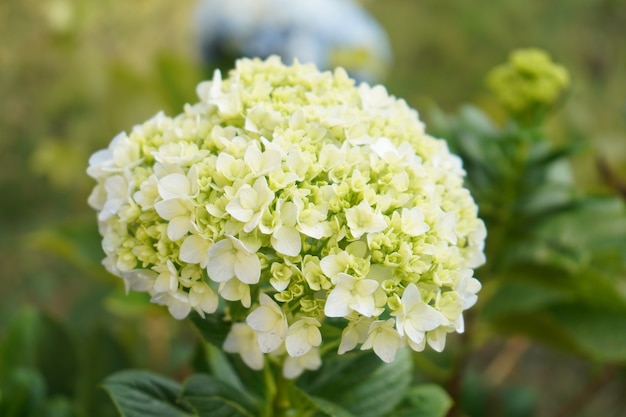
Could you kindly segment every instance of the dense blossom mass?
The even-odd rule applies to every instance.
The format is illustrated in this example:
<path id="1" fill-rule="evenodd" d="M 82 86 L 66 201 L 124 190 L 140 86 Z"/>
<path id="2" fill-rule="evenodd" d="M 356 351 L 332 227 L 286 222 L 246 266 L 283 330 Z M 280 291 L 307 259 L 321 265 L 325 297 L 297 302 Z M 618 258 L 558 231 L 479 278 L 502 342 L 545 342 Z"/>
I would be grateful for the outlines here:
<path id="1" fill-rule="evenodd" d="M 397 349 L 406 345 L 419 352 L 428 344 L 438 352 L 444 348 L 446 333 L 464 331 L 462 311 L 474 305 L 480 285 L 472 271 L 484 262 L 485 225 L 477 216 L 477 207 L 463 183 L 464 172 L 459 158 L 450 153 L 444 141 L 427 136 L 415 110 L 388 94 L 383 86 L 356 85 L 343 69 L 321 73 L 313 65 L 284 66 L 276 56 L 265 60 L 240 60 L 225 80 L 217 71 L 212 80 L 198 85 L 199 103 L 185 106 L 183 113 L 171 118 L 161 113 L 115 138 L 107 149 L 96 152 L 89 161 L 88 174 L 98 181 L 88 202 L 97 211 L 107 270 L 124 279 L 127 290 L 149 292 L 152 302 L 167 306 L 173 317 L 183 320 L 192 310 L 202 315 L 220 312 L 233 323 L 223 349 L 236 353 L 253 369 L 263 368 L 265 353 L 284 357 L 284 374 L 290 378 L 320 366 L 325 339 L 342 332 L 337 342 L 339 354 L 358 348 L 371 349 L 385 362 L 393 361 Z"/>

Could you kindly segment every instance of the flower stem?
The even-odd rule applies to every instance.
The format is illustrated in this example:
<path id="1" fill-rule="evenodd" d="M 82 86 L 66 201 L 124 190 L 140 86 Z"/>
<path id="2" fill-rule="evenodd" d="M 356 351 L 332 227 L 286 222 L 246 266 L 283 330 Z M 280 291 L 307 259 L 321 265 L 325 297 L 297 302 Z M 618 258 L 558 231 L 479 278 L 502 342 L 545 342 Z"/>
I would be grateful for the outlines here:
<path id="1" fill-rule="evenodd" d="M 264 369 L 264 377 L 266 389 L 266 395 L 263 413 L 263 417 L 285 417 L 291 406 L 289 395 L 289 385 L 291 381 L 285 378 L 282 373 L 282 363 L 274 363 L 268 360 Z"/>
<path id="2" fill-rule="evenodd" d="M 560 417 L 565 417 L 570 416 L 581 410 L 585 404 L 588 404 L 593 398 L 593 397 L 610 383 L 618 372 L 619 368 L 613 365 L 606 365 L 598 376 L 593 379 L 579 392 L 574 395 L 570 400 L 565 402 L 560 410 L 554 415 Z"/>
<path id="3" fill-rule="evenodd" d="M 286 379 L 283 375 L 280 367 L 277 367 L 275 372 L 276 382 L 276 393 L 273 404 L 274 408 L 274 416 L 279 417 L 283 417 L 287 415 L 287 411 L 290 409 L 291 405 L 289 397 L 289 385 L 291 381 Z"/>
<path id="4" fill-rule="evenodd" d="M 272 365 L 266 358 L 265 365 L 263 370 L 266 392 L 265 399 L 262 417 L 273 417 L 274 415 L 273 405 L 277 390 L 275 381 L 272 370 Z"/>

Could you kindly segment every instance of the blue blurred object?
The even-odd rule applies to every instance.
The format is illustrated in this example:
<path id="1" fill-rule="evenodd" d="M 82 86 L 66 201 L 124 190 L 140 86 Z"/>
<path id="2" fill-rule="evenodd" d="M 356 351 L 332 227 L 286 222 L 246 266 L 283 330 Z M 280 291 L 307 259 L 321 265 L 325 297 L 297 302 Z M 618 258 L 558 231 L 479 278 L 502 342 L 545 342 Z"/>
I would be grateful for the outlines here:
<path id="1" fill-rule="evenodd" d="M 340 66 L 345 68 L 351 76 L 359 81 L 377 82 L 381 80 L 391 62 L 392 54 L 387 34 L 377 21 L 359 4 L 351 0 L 204 0 L 199 3 L 194 16 L 199 44 L 203 58 L 209 66 L 217 67 L 226 62 L 232 63 L 238 57 L 256 57 L 265 58 L 273 54 L 278 55 L 288 64 L 296 57 L 301 63 L 314 63 L 322 70 Z"/>

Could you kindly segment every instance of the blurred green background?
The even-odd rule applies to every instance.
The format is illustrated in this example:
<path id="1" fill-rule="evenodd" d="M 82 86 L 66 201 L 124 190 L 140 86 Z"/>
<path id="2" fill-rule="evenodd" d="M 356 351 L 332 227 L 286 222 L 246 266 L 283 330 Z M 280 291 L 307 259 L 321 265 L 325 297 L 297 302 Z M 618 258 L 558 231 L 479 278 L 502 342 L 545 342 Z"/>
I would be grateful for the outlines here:
<path id="1" fill-rule="evenodd" d="M 0 280 L 0 340 L 9 333 L 8 323 L 24 312 L 26 306 L 48 313 L 56 322 L 69 324 L 69 339 L 107 346 L 111 364 L 91 377 L 95 383 L 108 372 L 126 366 L 139 366 L 170 373 L 186 373 L 184 363 L 193 349 L 193 335 L 186 325 L 179 325 L 140 295 L 124 296 L 122 281 L 108 275 L 101 266 L 95 214 L 85 203 L 93 184 L 85 174 L 88 158 L 94 151 L 106 147 L 114 136 L 162 110 L 171 115 L 178 113 L 185 102 L 195 101 L 195 84 L 208 76 L 201 69 L 190 21 L 195 1 L 136 0 L 2 0 L 0 8 Z M 605 159 L 616 177 L 626 179 L 626 6 L 622 0 L 497 1 L 371 0 L 362 2 L 388 31 L 393 49 L 394 63 L 384 82 L 392 94 L 406 99 L 427 122 L 434 107 L 452 113 L 466 102 L 477 104 L 499 121 L 504 115 L 483 85 L 488 70 L 505 60 L 512 49 L 531 46 L 542 47 L 571 72 L 572 85 L 563 108 L 549 120 L 547 129 L 556 144 L 581 139 L 589 146 L 573 160 L 577 179 L 587 190 L 604 192 L 608 189 L 596 166 L 598 158 Z M 599 371 L 594 366 L 541 347 L 531 348 L 516 371 L 494 379 L 499 383 L 534 387 L 521 393 L 539 399 L 541 416 L 550 416 L 562 400 L 579 390 L 578 380 Z M 578 415 L 618 415 L 626 405 L 618 394 L 624 390 L 623 378 L 604 387 Z M 494 340 L 477 360 L 477 370 L 488 365 L 500 346 L 519 341 Z M 82 364 L 99 359 L 81 357 Z"/>

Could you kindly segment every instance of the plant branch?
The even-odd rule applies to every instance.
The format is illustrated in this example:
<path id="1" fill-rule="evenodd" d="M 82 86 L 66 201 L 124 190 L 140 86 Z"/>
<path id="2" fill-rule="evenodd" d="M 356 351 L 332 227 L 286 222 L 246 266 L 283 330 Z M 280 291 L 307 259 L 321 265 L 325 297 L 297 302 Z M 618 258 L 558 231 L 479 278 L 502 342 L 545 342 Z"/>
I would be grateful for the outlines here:
<path id="1" fill-rule="evenodd" d="M 494 358 L 486 369 L 485 374 L 492 385 L 500 385 L 513 370 L 526 351 L 528 350 L 531 345 L 528 340 L 520 338 L 514 338 L 507 340 L 503 350 Z"/>
<path id="2" fill-rule="evenodd" d="M 612 365 L 608 365 L 603 368 L 602 372 L 593 379 L 579 392 L 572 396 L 554 416 L 555 417 L 570 417 L 580 410 L 600 391 L 610 382 L 617 373 L 619 369 L 617 366 Z"/>

